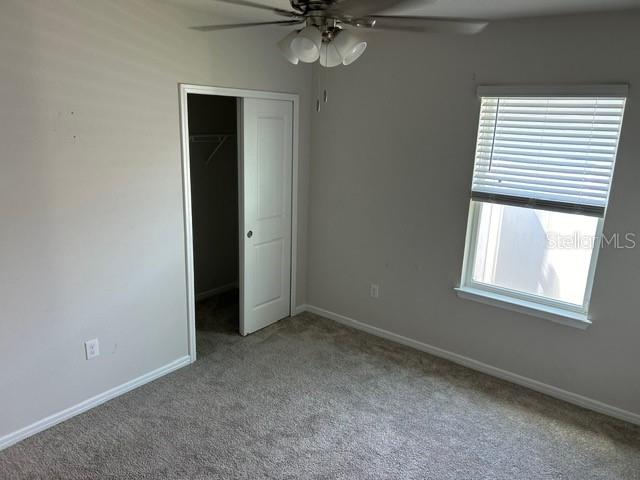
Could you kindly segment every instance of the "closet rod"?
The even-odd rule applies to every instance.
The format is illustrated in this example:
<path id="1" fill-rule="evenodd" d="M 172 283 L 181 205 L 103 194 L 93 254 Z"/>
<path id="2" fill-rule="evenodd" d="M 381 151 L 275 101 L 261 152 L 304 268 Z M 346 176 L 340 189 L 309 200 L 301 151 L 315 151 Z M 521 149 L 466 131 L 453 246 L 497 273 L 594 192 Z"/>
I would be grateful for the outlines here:
<path id="1" fill-rule="evenodd" d="M 205 165 L 209 165 L 215 155 L 220 149 L 224 144 L 228 138 L 237 136 L 235 134 L 202 134 L 198 135 L 190 135 L 190 141 L 196 143 L 217 143 L 212 152 L 206 160 Z"/>
<path id="2" fill-rule="evenodd" d="M 226 140 L 227 137 L 233 137 L 237 134 L 229 133 L 223 133 L 221 134 L 195 134 L 190 136 L 190 141 L 196 143 L 207 143 L 220 142 Z"/>

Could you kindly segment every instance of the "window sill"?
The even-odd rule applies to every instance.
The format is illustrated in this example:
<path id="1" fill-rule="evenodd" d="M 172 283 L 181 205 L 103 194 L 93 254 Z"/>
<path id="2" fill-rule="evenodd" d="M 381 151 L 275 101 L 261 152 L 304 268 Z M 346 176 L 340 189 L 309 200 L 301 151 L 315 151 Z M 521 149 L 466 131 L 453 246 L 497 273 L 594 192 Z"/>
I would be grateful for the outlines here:
<path id="1" fill-rule="evenodd" d="M 563 309 L 517 299 L 507 296 L 467 287 L 455 288 L 457 295 L 461 298 L 467 299 L 521 313 L 541 318 L 564 325 L 584 330 L 591 324 L 588 315 Z"/>

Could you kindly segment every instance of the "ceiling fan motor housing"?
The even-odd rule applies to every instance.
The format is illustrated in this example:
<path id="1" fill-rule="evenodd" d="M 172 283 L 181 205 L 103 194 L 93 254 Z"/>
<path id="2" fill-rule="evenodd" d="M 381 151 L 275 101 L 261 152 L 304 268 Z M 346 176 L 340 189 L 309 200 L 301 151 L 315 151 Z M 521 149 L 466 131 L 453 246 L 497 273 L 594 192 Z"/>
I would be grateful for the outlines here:
<path id="1" fill-rule="evenodd" d="M 335 0 L 290 0 L 292 8 L 304 14 L 310 12 L 319 11 L 323 11 L 328 9 L 338 2 Z"/>

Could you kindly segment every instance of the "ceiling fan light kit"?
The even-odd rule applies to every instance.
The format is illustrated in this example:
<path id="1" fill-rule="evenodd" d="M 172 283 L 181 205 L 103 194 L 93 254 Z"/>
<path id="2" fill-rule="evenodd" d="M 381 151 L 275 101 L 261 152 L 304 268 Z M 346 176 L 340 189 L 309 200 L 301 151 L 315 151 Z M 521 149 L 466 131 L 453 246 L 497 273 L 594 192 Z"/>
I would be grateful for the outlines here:
<path id="1" fill-rule="evenodd" d="M 321 66 L 329 68 L 337 66 L 342 64 L 343 60 L 342 56 L 341 56 L 333 43 L 323 43 L 322 47 L 319 61 Z"/>
<path id="2" fill-rule="evenodd" d="M 349 65 L 359 58 L 365 51 L 367 43 L 359 39 L 353 34 L 334 25 L 319 26 L 311 24 L 300 31 L 291 32 L 277 44 L 287 60 L 294 64 L 299 62 L 312 63 L 319 60 L 322 67 L 334 67 L 342 64 Z"/>
<path id="3" fill-rule="evenodd" d="M 346 29 L 360 29 L 431 33 L 475 34 L 487 27 L 488 21 L 450 18 L 417 16 L 396 16 L 380 15 L 379 12 L 415 5 L 415 0 L 290 0 L 291 10 L 275 8 L 249 0 L 216 0 L 220 2 L 268 11 L 287 19 L 237 24 L 199 26 L 192 29 L 205 32 L 265 25 L 298 26 L 304 25 L 302 29 L 291 32 L 278 43 L 278 47 L 288 61 L 297 66 L 298 62 L 311 63 L 319 60 L 322 67 L 333 67 L 341 64 L 349 65 L 358 59 L 367 48 L 367 42 L 361 40 Z M 421 0 L 426 4 L 437 0 Z"/>
<path id="4" fill-rule="evenodd" d="M 342 63 L 345 65 L 349 65 L 358 59 L 363 54 L 367 47 L 367 42 L 361 40 L 351 33 L 345 30 L 338 33 L 335 37 L 334 44 L 336 49 L 342 58 Z"/>
<path id="5" fill-rule="evenodd" d="M 299 31 L 295 30 L 291 32 L 278 43 L 278 47 L 285 58 L 291 63 L 295 65 L 299 64 L 299 58 L 293 50 L 292 47 L 292 43 L 293 39 L 297 37 Z"/>
<path id="6" fill-rule="evenodd" d="M 301 61 L 307 63 L 312 63 L 316 61 L 320 58 L 320 50 L 323 42 L 322 33 L 318 28 L 313 25 L 308 25 L 296 35 L 291 42 L 290 48 L 299 59 Z"/>

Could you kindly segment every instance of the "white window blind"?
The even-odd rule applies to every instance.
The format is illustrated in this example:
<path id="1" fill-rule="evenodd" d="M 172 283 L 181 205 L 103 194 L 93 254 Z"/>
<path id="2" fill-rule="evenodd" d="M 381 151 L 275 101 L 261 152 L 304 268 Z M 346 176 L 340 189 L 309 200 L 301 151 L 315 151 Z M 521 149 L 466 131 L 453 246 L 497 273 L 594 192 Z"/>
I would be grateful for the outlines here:
<path id="1" fill-rule="evenodd" d="M 483 96 L 482 100 L 472 186 L 472 199 L 554 210 L 580 212 L 592 215 L 603 216 L 608 201 L 626 99 L 622 97 L 590 96 Z"/>

